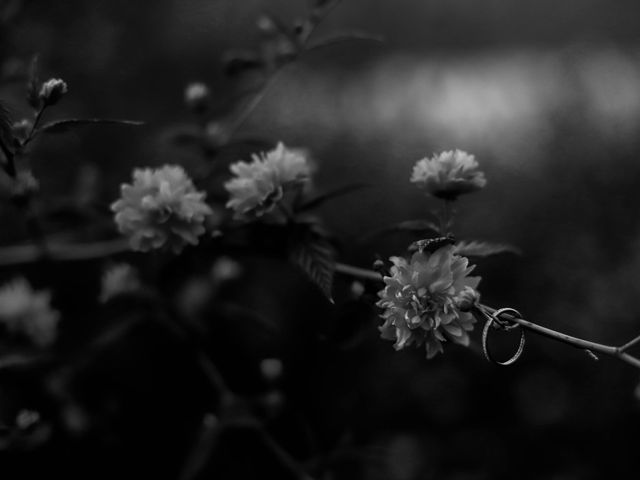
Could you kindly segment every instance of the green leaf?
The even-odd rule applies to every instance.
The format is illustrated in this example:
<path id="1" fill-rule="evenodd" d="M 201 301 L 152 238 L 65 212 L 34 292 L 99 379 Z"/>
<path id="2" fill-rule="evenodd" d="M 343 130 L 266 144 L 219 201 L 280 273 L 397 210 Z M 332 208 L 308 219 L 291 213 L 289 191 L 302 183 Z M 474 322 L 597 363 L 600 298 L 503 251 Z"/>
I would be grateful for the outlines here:
<path id="1" fill-rule="evenodd" d="M 351 41 L 358 41 L 371 42 L 379 44 L 385 44 L 385 39 L 378 35 L 369 34 L 365 32 L 354 31 L 352 32 L 346 32 L 326 37 L 310 44 L 306 49 L 307 52 Z"/>
<path id="2" fill-rule="evenodd" d="M 428 253 L 432 253 L 441 248 L 447 245 L 452 245 L 456 243 L 452 235 L 448 235 L 446 236 L 419 240 L 411 244 L 408 249 L 410 252 L 421 251 L 419 252 L 427 251 Z"/>
<path id="3" fill-rule="evenodd" d="M 114 119 L 65 119 L 48 123 L 37 129 L 37 133 L 52 133 L 50 134 L 64 133 L 68 132 L 75 128 L 90 125 L 106 125 L 111 124 L 115 125 L 138 126 L 142 125 L 145 123 L 140 121 Z"/>
<path id="4" fill-rule="evenodd" d="M 500 243 L 493 243 L 481 241 L 477 241 L 462 241 L 457 243 L 454 247 L 454 252 L 459 255 L 464 256 L 469 256 L 484 257 L 497 254 L 506 253 L 510 253 L 519 255 L 523 254 L 520 249 L 512 245 Z"/>
<path id="5" fill-rule="evenodd" d="M 308 211 L 317 208 L 326 202 L 335 198 L 369 187 L 370 185 L 362 183 L 357 183 L 340 187 L 334 190 L 321 195 L 308 201 L 299 207 L 297 211 Z"/>
<path id="6" fill-rule="evenodd" d="M 318 224 L 314 223 L 300 223 L 295 226 L 295 230 L 290 239 L 289 258 L 292 263 L 300 268 L 316 286 L 318 286 L 325 296 L 333 303 L 332 294 L 333 278 L 335 267 L 335 251 L 326 234 Z"/>
<path id="7" fill-rule="evenodd" d="M 0 101 L 0 138 L 7 140 L 13 138 L 12 129 L 12 121 L 10 112 L 8 108 Z"/>
<path id="8" fill-rule="evenodd" d="M 407 232 L 424 235 L 425 234 L 432 233 L 439 236 L 439 227 L 437 223 L 429 220 L 423 220 L 409 220 L 390 225 L 366 234 L 359 241 L 368 241 L 384 235 L 401 232 Z"/>

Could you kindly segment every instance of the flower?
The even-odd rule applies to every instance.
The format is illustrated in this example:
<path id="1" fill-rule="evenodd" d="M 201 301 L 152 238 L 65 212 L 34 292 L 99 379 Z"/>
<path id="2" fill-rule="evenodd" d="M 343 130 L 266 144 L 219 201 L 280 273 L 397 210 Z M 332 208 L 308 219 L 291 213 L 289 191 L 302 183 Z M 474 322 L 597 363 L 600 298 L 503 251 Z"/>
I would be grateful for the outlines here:
<path id="1" fill-rule="evenodd" d="M 45 106 L 55 105 L 68 91 L 68 87 L 65 81 L 61 79 L 53 78 L 43 83 L 39 93 L 39 97 Z"/>
<path id="2" fill-rule="evenodd" d="M 140 251 L 163 248 L 179 253 L 187 244 L 196 245 L 199 237 L 206 232 L 204 223 L 207 216 L 212 215 L 213 211 L 205 202 L 206 193 L 196 190 L 191 180 L 180 166 L 167 165 L 158 169 L 135 169 L 133 173 L 133 183 L 121 185 L 121 198 L 111 205 L 119 231 L 129 237 L 131 248 Z"/>
<path id="3" fill-rule="evenodd" d="M 454 201 L 460 195 L 482 189 L 486 184 L 484 173 L 478 169 L 479 165 L 474 156 L 460 150 L 446 151 L 429 158 L 424 158 L 418 161 L 414 167 L 410 181 L 423 188 L 430 194 L 436 197 Z"/>
<path id="4" fill-rule="evenodd" d="M 196 82 L 188 85 L 185 90 L 184 94 L 185 102 L 188 108 L 197 113 L 203 112 L 207 107 L 210 93 L 208 88 L 204 83 Z"/>
<path id="5" fill-rule="evenodd" d="M 57 334 L 57 326 L 59 319 L 59 313 L 50 307 L 51 294 L 47 291 L 34 291 L 28 282 L 23 278 L 18 278 L 0 288 L 0 321 L 9 333 L 25 336 L 38 346 L 48 346 L 55 341 Z"/>
<path id="6" fill-rule="evenodd" d="M 135 291 L 141 288 L 141 283 L 136 269 L 127 263 L 119 263 L 106 270 L 102 277 L 101 286 L 101 291 L 99 299 L 103 303 L 118 295 Z"/>
<path id="7" fill-rule="evenodd" d="M 273 209 L 274 205 L 282 199 L 287 188 L 302 184 L 310 178 L 310 166 L 306 155 L 301 151 L 287 148 L 283 143 L 279 143 L 274 150 L 258 155 L 253 154 L 251 163 L 240 161 L 231 165 L 230 170 L 236 177 L 225 183 L 225 187 L 230 194 L 230 198 L 226 206 L 234 210 L 237 217 L 242 217 L 250 214 L 261 216 Z"/>
<path id="8" fill-rule="evenodd" d="M 468 331 L 473 330 L 474 316 L 468 311 L 473 297 L 477 303 L 478 296 L 476 289 L 481 277 L 468 277 L 474 266 L 469 267 L 467 258 L 454 254 L 454 247 L 450 245 L 441 248 L 432 253 L 424 252 L 415 252 L 409 261 L 399 257 L 390 257 L 393 265 L 390 270 L 391 276 L 384 276 L 386 287 L 378 294 L 381 299 L 376 304 L 384 310 L 381 316 L 385 322 L 379 327 L 382 339 L 395 340 L 394 349 L 400 350 L 412 344 L 417 346 L 426 345 L 427 358 L 431 358 L 443 350 L 442 343 L 448 340 L 466 346 L 469 342 Z"/>

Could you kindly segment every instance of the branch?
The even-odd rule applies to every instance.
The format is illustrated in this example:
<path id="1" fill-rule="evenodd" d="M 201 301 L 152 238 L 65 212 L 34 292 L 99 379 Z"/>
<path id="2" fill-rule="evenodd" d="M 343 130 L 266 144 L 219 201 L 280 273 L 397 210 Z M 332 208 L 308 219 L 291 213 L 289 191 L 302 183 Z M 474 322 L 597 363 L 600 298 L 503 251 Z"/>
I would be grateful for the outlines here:
<path id="1" fill-rule="evenodd" d="M 510 313 L 501 313 L 499 319 L 508 323 L 515 324 L 522 328 L 537 334 L 569 345 L 575 348 L 583 350 L 592 355 L 595 352 L 615 358 L 628 364 L 640 369 L 640 359 L 626 353 L 626 350 L 640 342 L 640 336 L 637 337 L 621 346 L 614 346 L 597 343 L 568 335 L 537 324 L 526 320 Z M 382 281 L 382 275 L 374 271 L 344 264 L 337 263 L 335 268 L 335 272 L 367 280 Z M 490 317 L 495 314 L 496 309 L 485 305 L 480 304 L 476 309 L 481 313 Z"/>

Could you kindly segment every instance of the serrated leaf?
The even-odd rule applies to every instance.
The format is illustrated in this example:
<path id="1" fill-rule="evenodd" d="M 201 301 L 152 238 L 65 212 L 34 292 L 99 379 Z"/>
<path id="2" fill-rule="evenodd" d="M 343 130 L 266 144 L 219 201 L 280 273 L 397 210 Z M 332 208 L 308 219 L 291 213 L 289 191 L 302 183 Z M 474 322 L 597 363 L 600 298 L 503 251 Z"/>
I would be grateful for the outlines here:
<path id="1" fill-rule="evenodd" d="M 408 220 L 390 225 L 366 234 L 360 238 L 360 241 L 368 241 L 384 235 L 400 232 L 408 232 L 418 234 L 423 234 L 432 233 L 439 236 L 439 227 L 435 222 L 427 220 Z"/>
<path id="2" fill-rule="evenodd" d="M 333 303 L 332 294 L 333 278 L 335 267 L 335 254 L 333 246 L 329 241 L 326 235 L 317 224 L 300 224 L 296 226 L 297 230 L 292 236 L 289 252 L 289 258 L 291 262 L 301 268 L 301 269 L 313 283 L 317 285 L 327 298 Z"/>
<path id="3" fill-rule="evenodd" d="M 408 249 L 411 252 L 419 251 L 422 252 L 427 251 L 428 253 L 432 253 L 441 248 L 445 246 L 455 244 L 455 241 L 452 235 L 448 235 L 446 236 L 419 240 L 411 244 Z"/>
<path id="4" fill-rule="evenodd" d="M 344 195 L 369 187 L 370 185 L 362 183 L 343 186 L 312 199 L 301 205 L 298 211 L 307 211 L 318 207 L 328 201 L 338 197 Z"/>
<path id="5" fill-rule="evenodd" d="M 435 233 L 439 233 L 439 226 L 434 222 L 427 220 L 408 220 L 396 224 L 393 228 L 398 231 L 407 231 L 419 233 L 420 232 L 426 232 L 430 231 Z"/>
<path id="6" fill-rule="evenodd" d="M 0 134 L 2 139 L 8 139 L 12 138 L 12 121 L 10 112 L 8 108 L 0 101 Z"/>
<path id="7" fill-rule="evenodd" d="M 350 41 L 359 41 L 372 42 L 380 44 L 384 44 L 385 42 L 384 38 L 380 36 L 366 33 L 367 32 L 359 32 L 355 31 L 353 32 L 349 32 L 333 35 L 317 41 L 313 43 L 306 48 L 307 52 L 323 48 Z"/>
<path id="8" fill-rule="evenodd" d="M 37 133 L 49 133 L 54 134 L 61 133 L 65 133 L 77 127 L 92 125 L 106 125 L 110 124 L 115 125 L 138 126 L 142 125 L 145 123 L 140 121 L 113 119 L 65 119 L 48 123 L 37 129 Z"/>
<path id="9" fill-rule="evenodd" d="M 39 96 L 40 83 L 38 73 L 38 57 L 37 55 L 32 58 L 29 69 L 27 84 L 27 91 L 26 95 L 27 101 L 31 107 L 35 110 L 39 110 L 41 106 L 41 100 Z"/>
<path id="10" fill-rule="evenodd" d="M 463 256 L 469 256 L 484 257 L 504 253 L 510 253 L 518 255 L 522 253 L 520 249 L 512 245 L 500 243 L 493 243 L 481 241 L 477 241 L 462 241 L 457 243 L 454 247 L 454 253 Z"/>

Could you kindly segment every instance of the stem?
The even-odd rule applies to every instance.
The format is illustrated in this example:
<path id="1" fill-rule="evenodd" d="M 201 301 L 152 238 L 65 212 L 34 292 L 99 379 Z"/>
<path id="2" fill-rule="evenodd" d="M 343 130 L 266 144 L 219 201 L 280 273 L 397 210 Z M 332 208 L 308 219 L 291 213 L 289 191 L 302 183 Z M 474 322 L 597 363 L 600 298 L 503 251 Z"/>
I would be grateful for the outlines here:
<path id="1" fill-rule="evenodd" d="M 382 276 L 378 273 L 374 271 L 362 268 L 340 263 L 335 263 L 335 272 L 337 273 L 367 280 L 378 281 L 378 282 L 382 281 Z"/>
<path id="2" fill-rule="evenodd" d="M 620 347 L 620 351 L 624 351 L 628 349 L 636 344 L 640 342 L 640 335 Z"/>
<path id="3" fill-rule="evenodd" d="M 559 332 L 515 316 L 508 313 L 503 313 L 500 317 L 509 322 L 518 324 L 521 327 L 540 335 L 566 344 L 579 349 L 594 352 L 613 357 L 635 367 L 640 369 L 640 359 L 626 353 L 625 350 L 640 342 L 640 336 L 637 337 L 620 347 L 602 344 L 586 340 Z M 374 271 L 339 263 L 335 266 L 335 272 L 367 280 L 382 281 L 382 276 Z M 492 315 L 497 310 L 493 308 L 482 304 L 476 308 L 484 315 Z"/>
<path id="4" fill-rule="evenodd" d="M 44 104 L 37 112 L 31 129 L 27 137 L 24 141 L 21 146 L 23 148 L 27 146 L 36 136 L 37 128 L 46 109 L 48 105 Z"/>
<path id="5" fill-rule="evenodd" d="M 268 78 L 262 88 L 252 99 L 240 113 L 234 122 L 230 129 L 229 138 L 236 134 L 239 129 L 244 125 L 264 98 L 269 90 L 276 82 L 279 77 L 280 72 L 285 68 L 281 67 Z"/>
<path id="6" fill-rule="evenodd" d="M 30 202 L 24 207 L 27 217 L 26 222 L 29 233 L 39 250 L 40 259 L 45 259 L 49 258 L 50 251 L 49 250 L 45 233 L 39 218 Z"/>
<path id="7" fill-rule="evenodd" d="M 450 200 L 444 199 L 442 205 L 440 217 L 440 228 L 439 226 L 441 236 L 447 236 L 449 233 L 449 226 L 450 224 L 452 211 L 451 210 Z"/>

